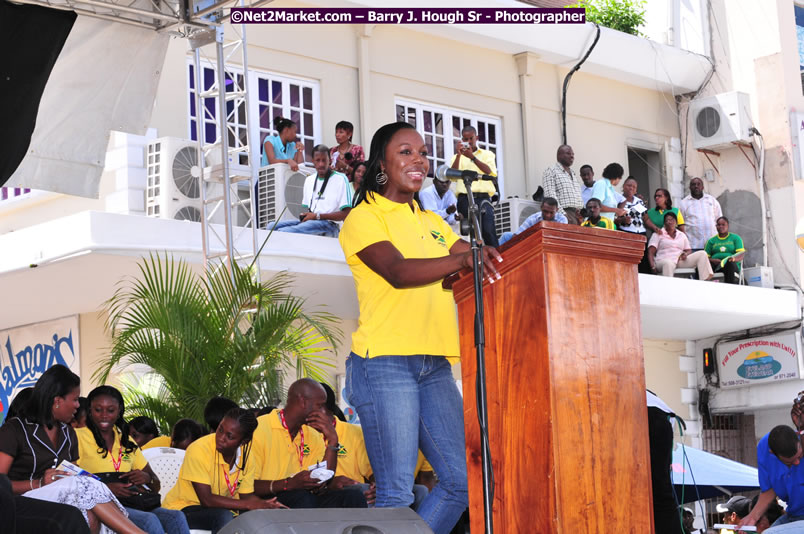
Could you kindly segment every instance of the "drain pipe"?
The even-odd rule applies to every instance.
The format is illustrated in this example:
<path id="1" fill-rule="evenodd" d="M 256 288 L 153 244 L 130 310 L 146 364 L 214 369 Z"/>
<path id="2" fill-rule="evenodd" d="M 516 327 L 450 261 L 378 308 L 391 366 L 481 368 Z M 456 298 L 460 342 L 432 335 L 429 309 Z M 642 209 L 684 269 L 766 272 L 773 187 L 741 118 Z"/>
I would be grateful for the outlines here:
<path id="1" fill-rule="evenodd" d="M 765 160 L 764 139 L 761 133 L 753 126 L 750 131 L 758 141 L 759 149 L 757 155 L 755 150 L 755 154 L 758 160 L 757 171 L 757 176 L 759 187 L 759 195 L 761 214 L 761 227 L 763 243 L 763 266 L 768 266 L 768 237 L 767 220 L 768 220 L 766 208 L 764 174 Z"/>

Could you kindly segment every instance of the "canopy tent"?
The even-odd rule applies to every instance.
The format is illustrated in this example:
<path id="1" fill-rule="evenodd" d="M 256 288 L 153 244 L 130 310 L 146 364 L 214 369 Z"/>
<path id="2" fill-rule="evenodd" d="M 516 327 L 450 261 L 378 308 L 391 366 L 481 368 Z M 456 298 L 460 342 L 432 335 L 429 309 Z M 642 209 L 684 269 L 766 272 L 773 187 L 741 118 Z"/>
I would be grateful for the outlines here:
<path id="1" fill-rule="evenodd" d="M 0 0 L 0 54 L 6 61 L 0 62 L 0 118 L 5 126 L 0 161 L 0 186 L 31 188 L 93 198 L 97 198 L 111 129 L 143 136 L 148 128 L 170 36 L 187 37 L 191 41 L 229 18 L 228 8 L 234 6 L 257 7 L 272 0 L 72 0 Z"/>
<path id="2" fill-rule="evenodd" d="M 676 443 L 674 447 L 671 467 L 674 486 L 680 503 L 685 503 L 703 499 L 747 491 L 759 490 L 758 469 L 695 448 Z"/>
<path id="3" fill-rule="evenodd" d="M 148 126 L 169 38 L 167 34 L 90 17 L 79 16 L 70 30 L 62 49 L 57 42 L 49 45 L 58 56 L 42 93 L 37 112 L 38 95 L 27 91 L 28 85 L 8 88 L 14 102 L 33 102 L 33 113 L 20 118 L 22 110 L 19 106 L 5 111 L 20 127 L 10 139 L 15 154 L 24 156 L 18 166 L 8 162 L 0 167 L 13 172 L 5 185 L 38 189 L 96 198 L 111 129 L 143 135 Z M 42 39 L 38 31 L 29 31 L 17 35 L 14 65 L 20 68 L 11 75 L 21 79 L 38 74 L 30 66 L 36 63 Z M 24 25 L 30 29 L 41 29 L 37 18 L 43 11 L 52 13 L 56 16 L 73 14 L 31 6 L 6 6 L 3 13 L 13 19 L 3 21 L 11 26 Z M 26 132 L 31 142 L 27 145 Z"/>

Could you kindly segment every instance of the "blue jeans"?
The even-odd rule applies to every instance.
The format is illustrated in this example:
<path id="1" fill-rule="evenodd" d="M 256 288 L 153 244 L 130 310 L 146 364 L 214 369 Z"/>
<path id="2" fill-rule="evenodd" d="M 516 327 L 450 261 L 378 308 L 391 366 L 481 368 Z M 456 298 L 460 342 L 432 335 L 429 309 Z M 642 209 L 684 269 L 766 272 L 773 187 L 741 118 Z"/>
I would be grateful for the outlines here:
<path id="1" fill-rule="evenodd" d="M 190 529 L 210 530 L 212 534 L 216 534 L 220 529 L 233 520 L 234 516 L 230 510 L 222 508 L 209 508 L 197 505 L 186 507 L 181 510 L 185 516 Z"/>
<path id="2" fill-rule="evenodd" d="M 451 367 L 445 357 L 427 355 L 363 358 L 351 353 L 346 363 L 346 397 L 359 415 L 369 457 L 376 479 L 376 507 L 409 507 L 413 502 L 414 471 L 419 448 L 433 467 L 439 482 L 420 504 L 417 511 L 436 534 L 448 534 L 468 505 L 468 497 L 462 399 L 452 376 Z"/>
<path id="3" fill-rule="evenodd" d="M 804 532 L 804 516 L 791 516 L 784 514 L 775 521 L 771 527 L 765 531 L 769 534 L 796 533 Z"/>
<path id="4" fill-rule="evenodd" d="M 335 222 L 326 220 L 311 220 L 304 222 L 287 220 L 278 222 L 274 227 L 272 223 L 268 223 L 267 230 L 273 229 L 277 231 L 332 237 L 338 237 L 340 228 Z"/>
<path id="5" fill-rule="evenodd" d="M 148 512 L 126 507 L 130 519 L 135 525 L 149 534 L 189 534 L 189 527 L 186 519 L 183 513 L 177 510 L 171 510 L 159 507 Z"/>
<path id="6" fill-rule="evenodd" d="M 412 510 L 417 510 L 419 505 L 428 494 L 430 489 L 426 486 L 421 484 L 414 484 L 412 489 L 414 496 L 414 500 L 411 506 Z M 367 491 L 370 487 L 370 485 L 366 483 L 360 483 L 353 486 L 360 489 L 361 493 Z M 375 503 L 372 503 L 367 506 L 371 508 L 375 507 Z"/>

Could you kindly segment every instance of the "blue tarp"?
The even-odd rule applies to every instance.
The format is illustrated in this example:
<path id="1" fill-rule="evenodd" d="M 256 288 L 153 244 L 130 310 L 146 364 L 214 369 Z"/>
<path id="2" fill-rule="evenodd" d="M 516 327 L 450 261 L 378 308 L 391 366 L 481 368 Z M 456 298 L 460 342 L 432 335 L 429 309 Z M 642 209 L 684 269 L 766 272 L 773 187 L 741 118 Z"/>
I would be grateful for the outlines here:
<path id="1" fill-rule="evenodd" d="M 702 499 L 759 489 L 757 469 L 695 448 L 676 443 L 673 450 L 672 467 L 673 483 L 680 502 L 685 503 Z"/>

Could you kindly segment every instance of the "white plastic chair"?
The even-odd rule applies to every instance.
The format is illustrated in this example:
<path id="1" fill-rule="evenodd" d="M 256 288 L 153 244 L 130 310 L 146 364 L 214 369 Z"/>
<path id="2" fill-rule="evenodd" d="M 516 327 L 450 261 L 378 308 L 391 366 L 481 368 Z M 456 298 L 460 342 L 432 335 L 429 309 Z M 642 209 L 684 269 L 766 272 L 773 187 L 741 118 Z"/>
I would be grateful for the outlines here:
<path id="1" fill-rule="evenodd" d="M 160 496 L 164 500 L 169 491 L 174 487 L 178 479 L 180 469 L 184 459 L 185 451 L 181 449 L 155 447 L 142 451 L 144 456 L 161 483 Z M 191 529 L 190 534 L 212 534 L 207 530 Z"/>
<path id="2" fill-rule="evenodd" d="M 160 492 L 163 501 L 168 493 L 175 485 L 178 479 L 180 469 L 183 462 L 185 451 L 181 449 L 155 447 L 142 451 L 150 466 L 160 481 L 161 485 Z"/>

